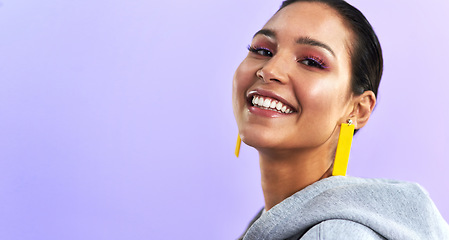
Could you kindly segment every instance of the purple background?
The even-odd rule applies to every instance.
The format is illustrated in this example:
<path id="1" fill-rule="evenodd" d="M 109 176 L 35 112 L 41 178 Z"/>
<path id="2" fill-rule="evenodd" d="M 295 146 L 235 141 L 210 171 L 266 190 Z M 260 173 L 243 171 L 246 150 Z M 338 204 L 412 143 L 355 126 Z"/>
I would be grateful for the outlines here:
<path id="1" fill-rule="evenodd" d="M 235 69 L 246 54 L 246 47 L 252 37 L 278 8 L 280 1 L 267 0 L 189 1 L 100 0 L 62 1 L 0 0 L 0 239 L 18 240 L 31 239 L 234 239 L 242 232 L 250 219 L 263 205 L 256 150 L 242 146 L 241 157 L 237 160 L 233 154 L 237 130 L 231 107 L 231 81 Z M 447 176 L 449 169 L 449 93 L 448 63 L 449 49 L 449 1 L 349 1 L 363 11 L 377 32 L 384 49 L 385 70 L 377 108 L 368 125 L 356 135 L 348 172 L 352 176 L 391 178 L 418 182 L 426 188 L 445 218 L 449 220 L 449 190 Z"/>

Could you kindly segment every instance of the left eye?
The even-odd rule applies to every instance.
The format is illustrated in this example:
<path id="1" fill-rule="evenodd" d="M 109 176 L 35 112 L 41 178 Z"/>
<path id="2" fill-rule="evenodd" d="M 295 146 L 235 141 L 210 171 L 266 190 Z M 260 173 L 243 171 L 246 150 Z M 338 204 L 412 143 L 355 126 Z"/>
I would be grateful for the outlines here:
<path id="1" fill-rule="evenodd" d="M 308 57 L 308 58 L 303 59 L 299 61 L 301 63 L 307 66 L 313 67 L 321 69 L 323 69 L 327 68 L 321 60 L 319 60 L 312 58 Z"/>

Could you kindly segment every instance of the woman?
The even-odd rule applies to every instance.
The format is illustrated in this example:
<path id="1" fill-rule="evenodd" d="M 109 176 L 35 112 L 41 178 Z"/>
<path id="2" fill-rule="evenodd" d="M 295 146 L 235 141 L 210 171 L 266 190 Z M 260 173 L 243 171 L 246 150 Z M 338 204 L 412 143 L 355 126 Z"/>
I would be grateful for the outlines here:
<path id="1" fill-rule="evenodd" d="M 248 55 L 236 70 L 233 83 L 233 107 L 241 138 L 246 144 L 258 149 L 265 206 L 244 234 L 242 239 L 449 239 L 449 228 L 425 192 L 416 184 L 382 180 L 353 178 L 333 175 L 344 175 L 350 139 L 344 139 L 338 136 L 352 135 L 351 128 L 360 129 L 367 123 L 376 103 L 377 91 L 382 73 L 382 55 L 379 42 L 370 24 L 358 10 L 341 0 L 289 0 L 284 2 L 279 10 L 253 38 Z"/>

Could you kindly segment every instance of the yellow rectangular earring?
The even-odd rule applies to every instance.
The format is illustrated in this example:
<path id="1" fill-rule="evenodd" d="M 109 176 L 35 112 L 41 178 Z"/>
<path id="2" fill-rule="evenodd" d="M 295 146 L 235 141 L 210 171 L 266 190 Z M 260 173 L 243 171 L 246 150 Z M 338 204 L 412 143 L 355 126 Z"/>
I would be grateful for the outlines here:
<path id="1" fill-rule="evenodd" d="M 345 176 L 346 174 L 348 163 L 351 146 L 354 132 L 354 126 L 350 118 L 347 123 L 343 123 L 340 130 L 338 143 L 335 157 L 332 175 L 335 176 Z"/>
<path id="2" fill-rule="evenodd" d="M 237 140 L 237 141 L 235 149 L 235 154 L 238 159 L 239 156 L 240 149 L 241 143 L 241 139 L 239 134 L 238 133 Z"/>

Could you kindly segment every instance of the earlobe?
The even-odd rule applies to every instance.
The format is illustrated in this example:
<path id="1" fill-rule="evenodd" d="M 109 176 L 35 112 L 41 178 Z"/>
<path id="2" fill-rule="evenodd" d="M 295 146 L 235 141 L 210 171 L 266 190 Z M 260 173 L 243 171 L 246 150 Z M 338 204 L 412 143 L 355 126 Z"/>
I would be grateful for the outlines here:
<path id="1" fill-rule="evenodd" d="M 355 123 L 354 124 L 356 129 L 359 129 L 365 126 L 368 121 L 376 103 L 376 99 L 375 94 L 371 91 L 365 91 L 364 93 L 356 97 L 354 104 L 354 110 L 351 115 L 352 115 Z"/>

